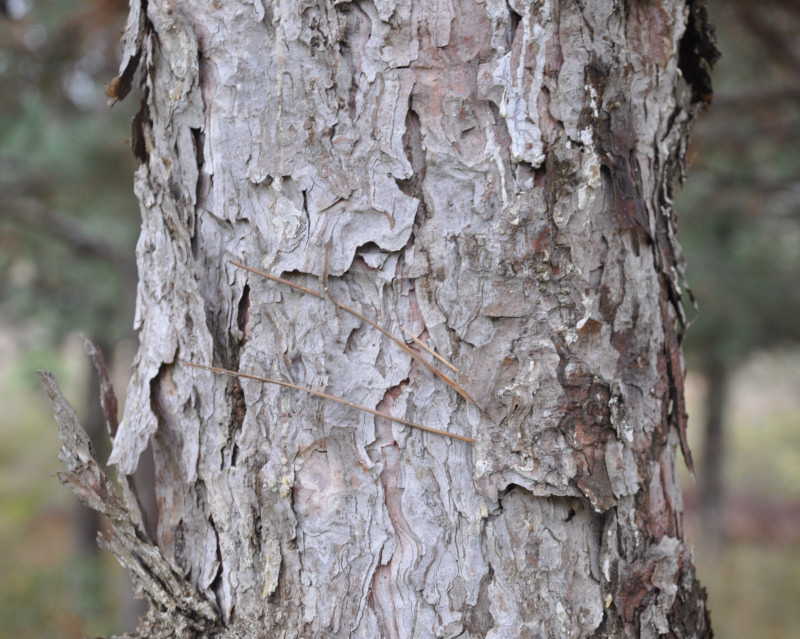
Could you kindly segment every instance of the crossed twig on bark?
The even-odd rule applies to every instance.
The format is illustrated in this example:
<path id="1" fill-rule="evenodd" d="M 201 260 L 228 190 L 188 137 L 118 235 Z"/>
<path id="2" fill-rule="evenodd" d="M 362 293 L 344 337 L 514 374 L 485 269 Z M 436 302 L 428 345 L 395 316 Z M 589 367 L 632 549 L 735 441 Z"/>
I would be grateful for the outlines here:
<path id="1" fill-rule="evenodd" d="M 232 265 L 269 280 L 323 300 L 329 300 L 338 308 L 356 317 L 383 334 L 407 354 L 425 367 L 469 402 L 475 405 L 477 404 L 462 386 L 439 370 L 419 353 L 375 322 L 358 311 L 334 299 L 328 294 L 321 293 L 307 287 L 247 266 L 231 260 Z M 331 401 L 423 431 L 459 440 L 472 444 L 475 440 L 470 437 L 419 424 L 402 418 L 395 417 L 385 412 L 375 410 L 327 393 L 278 379 L 263 377 L 227 369 L 189 362 L 184 362 L 187 366 L 233 377 L 239 377 L 281 386 L 300 391 Z M 404 328 L 404 332 L 421 348 L 455 372 L 457 369 Z"/>

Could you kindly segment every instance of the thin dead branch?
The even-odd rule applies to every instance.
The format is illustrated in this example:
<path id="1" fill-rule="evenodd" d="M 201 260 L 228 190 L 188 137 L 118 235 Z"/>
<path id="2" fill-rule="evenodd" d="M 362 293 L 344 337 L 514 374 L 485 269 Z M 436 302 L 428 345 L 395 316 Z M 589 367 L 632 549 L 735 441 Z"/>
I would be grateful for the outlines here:
<path id="1" fill-rule="evenodd" d="M 263 377 L 216 367 L 209 366 L 183 361 L 182 363 L 187 366 L 233 377 L 238 377 L 281 386 L 300 391 L 380 417 L 420 430 L 473 444 L 475 440 L 469 437 L 426 426 L 401 418 L 393 416 L 323 392 L 281 380 Z"/>
<path id="2" fill-rule="evenodd" d="M 404 327 L 400 327 L 416 344 L 450 369 L 455 373 L 458 374 L 458 369 L 454 366 L 443 357 L 434 351 L 411 332 Z"/>

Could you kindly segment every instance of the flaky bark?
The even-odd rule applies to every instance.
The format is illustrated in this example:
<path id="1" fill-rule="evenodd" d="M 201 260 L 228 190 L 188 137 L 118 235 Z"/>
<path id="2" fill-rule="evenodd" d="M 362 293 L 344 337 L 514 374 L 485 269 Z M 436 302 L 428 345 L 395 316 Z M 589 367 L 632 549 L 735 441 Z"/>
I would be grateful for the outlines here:
<path id="1" fill-rule="evenodd" d="M 709 47 L 701 9 L 677 0 L 641 2 L 334 2 L 133 3 L 122 73 L 109 92 L 123 98 L 138 65 L 144 72 L 145 98 L 131 138 L 142 164 L 134 180 L 142 208 L 137 317 L 141 346 L 111 461 L 128 475 L 149 442 L 153 444 L 159 505 L 157 547 L 219 614 L 216 629 L 249 637 L 599 637 L 710 636 L 704 600 L 682 529 L 675 446 L 685 440 L 681 354 L 680 256 L 674 237 L 670 192 L 696 105 L 710 97 L 702 57 Z M 399 338 L 404 327 L 456 366 L 473 406 L 380 333 L 329 302 L 264 279 L 228 263 L 232 259 L 322 292 L 374 319 Z M 420 423 L 475 438 L 474 445 L 419 431 L 286 388 L 199 371 L 187 362 L 287 380 Z M 678 101 L 679 54 L 692 97 Z"/>

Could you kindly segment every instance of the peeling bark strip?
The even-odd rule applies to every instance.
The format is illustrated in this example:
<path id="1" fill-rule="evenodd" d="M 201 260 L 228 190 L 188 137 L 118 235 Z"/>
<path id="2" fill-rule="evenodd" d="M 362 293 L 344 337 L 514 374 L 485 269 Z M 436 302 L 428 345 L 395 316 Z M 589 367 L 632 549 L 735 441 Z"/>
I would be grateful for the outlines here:
<path id="1" fill-rule="evenodd" d="M 122 566 L 129 570 L 151 603 L 149 614 L 141 629 L 141 637 L 163 638 L 179 636 L 218 636 L 221 626 L 219 614 L 213 605 L 199 597 L 195 589 L 146 536 L 116 493 L 112 483 L 97 462 L 88 436 L 78 421 L 75 411 L 63 396 L 51 373 L 47 371 L 37 372 L 52 403 L 62 445 L 58 458 L 68 469 L 58 474 L 60 481 L 72 489 L 81 502 L 106 516 L 111 524 L 107 533 L 100 533 L 99 542 L 101 546 L 113 553 Z"/>
<path id="2" fill-rule="evenodd" d="M 706 100 L 713 43 L 700 0 L 411 2 L 306 0 L 208 3 L 133 0 L 117 96 L 121 97 L 138 63 L 145 96 L 132 139 L 141 165 L 134 180 L 144 219 L 137 254 L 140 276 L 136 320 L 141 346 L 111 460 L 130 475 L 149 442 L 153 448 L 159 505 L 157 550 L 219 614 L 220 627 L 247 637 L 711 637 L 702 588 L 697 584 L 683 532 L 675 449 L 680 441 L 687 459 L 680 345 L 682 260 L 676 240 L 671 198 L 695 112 Z M 253 379 L 200 375 L 179 361 L 234 371 L 256 371 L 384 413 L 474 436 L 472 448 Z M 387 340 L 403 327 L 458 368 L 463 393 L 422 370 L 420 358 Z M 280 286 L 230 264 L 231 259 L 311 290 L 326 290 L 338 304 L 321 304 L 302 289 Z M 679 95 L 679 56 L 693 94 Z"/>

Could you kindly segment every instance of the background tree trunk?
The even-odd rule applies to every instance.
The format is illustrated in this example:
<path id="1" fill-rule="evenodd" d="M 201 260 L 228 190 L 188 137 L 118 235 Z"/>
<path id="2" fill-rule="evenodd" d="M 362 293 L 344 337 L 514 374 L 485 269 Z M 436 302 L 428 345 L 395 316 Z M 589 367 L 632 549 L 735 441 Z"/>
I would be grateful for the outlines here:
<path id="1" fill-rule="evenodd" d="M 109 93 L 124 98 L 140 65 L 146 93 L 131 138 L 141 164 L 134 181 L 144 217 L 137 255 L 140 276 L 136 322 L 142 342 L 111 459 L 123 474 L 132 474 L 149 441 L 153 445 L 159 513 L 156 541 L 161 552 L 219 614 L 219 634 L 254 637 L 600 637 L 711 636 L 704 600 L 684 537 L 675 450 L 679 440 L 687 457 L 680 346 L 680 256 L 675 242 L 670 198 L 695 108 L 711 96 L 703 57 L 713 57 L 702 8 L 682 1 L 623 2 L 333 2 L 132 3 L 122 72 Z M 375 330 L 332 304 L 234 267 L 231 259 L 320 291 L 374 319 L 397 337 L 406 329 L 455 365 L 471 404 Z M 475 446 L 401 426 L 297 391 L 191 368 L 189 362 L 286 380 L 416 422 L 475 438 Z M 678 98 L 679 65 L 692 93 Z"/>
<path id="2" fill-rule="evenodd" d="M 727 393 L 731 364 L 725 361 L 719 345 L 710 344 L 706 354 L 703 370 L 707 384 L 705 400 L 705 417 L 701 474 L 699 484 L 700 510 L 704 534 L 708 537 L 708 542 L 713 546 L 724 542 L 725 538 L 723 525 L 725 508 L 724 474 L 726 441 L 724 424 Z"/>

